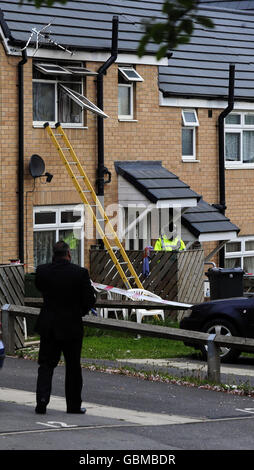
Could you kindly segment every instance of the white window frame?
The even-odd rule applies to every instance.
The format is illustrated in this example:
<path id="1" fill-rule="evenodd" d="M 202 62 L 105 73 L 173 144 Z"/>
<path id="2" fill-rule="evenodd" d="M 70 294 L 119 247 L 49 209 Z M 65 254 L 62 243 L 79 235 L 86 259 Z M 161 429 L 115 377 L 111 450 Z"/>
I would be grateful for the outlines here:
<path id="1" fill-rule="evenodd" d="M 84 76 L 91 75 L 98 75 L 98 73 L 90 70 L 80 65 L 72 65 L 64 66 L 64 67 L 60 65 L 52 63 L 35 63 L 34 66 L 36 68 L 42 73 L 48 75 L 86 75 Z"/>
<path id="2" fill-rule="evenodd" d="M 109 116 L 105 113 L 88 99 L 88 98 L 81 94 L 67 87 L 61 83 L 59 83 L 59 86 L 67 93 L 70 98 L 74 101 L 83 109 L 85 109 L 91 111 L 91 112 L 104 118 L 108 117 Z"/>
<path id="3" fill-rule="evenodd" d="M 133 82 L 141 82 L 145 80 L 141 77 L 141 75 L 133 68 L 135 67 L 118 67 L 118 69 L 126 81 Z M 129 77 L 131 76 L 127 74 L 130 70 L 135 76 Z"/>
<path id="4" fill-rule="evenodd" d="M 133 120 L 134 118 L 134 101 L 133 97 L 134 97 L 133 83 L 129 83 L 123 84 L 124 83 L 119 83 L 118 85 L 118 89 L 121 87 L 129 88 L 130 90 L 130 100 L 129 104 L 130 110 L 130 114 L 122 115 L 124 114 L 118 114 L 118 119 L 121 120 Z M 119 100 L 119 97 L 118 98 Z"/>
<path id="5" fill-rule="evenodd" d="M 119 64 L 118 68 L 118 72 L 122 77 L 125 81 L 125 83 L 119 82 L 118 83 L 118 91 L 120 87 L 126 87 L 130 89 L 130 101 L 129 103 L 130 113 L 126 115 L 123 115 L 118 113 L 118 120 L 121 121 L 135 121 L 134 116 L 134 87 L 136 82 L 143 82 L 144 80 L 141 76 L 135 69 L 134 67 L 129 65 L 127 66 L 120 66 Z M 135 76 L 130 76 L 127 71 L 131 71 L 134 75 Z M 118 101 L 119 99 L 119 93 L 118 95 Z"/>
<path id="6" fill-rule="evenodd" d="M 254 118 L 254 112 L 246 111 L 240 111 L 236 111 L 229 114 L 232 115 L 240 115 L 240 124 L 227 124 L 225 118 L 224 123 L 224 131 L 225 153 L 225 167 L 231 169 L 235 169 L 240 168 L 245 169 L 254 168 L 254 162 L 243 162 L 243 131 L 254 131 L 254 125 L 245 124 L 245 115 L 252 115 Z M 235 161 L 231 161 L 226 159 L 226 135 L 231 133 L 236 133 L 240 135 L 240 159 Z"/>
<path id="7" fill-rule="evenodd" d="M 55 90 L 55 103 L 54 107 L 55 111 L 55 117 L 53 121 L 48 120 L 48 121 L 51 126 L 55 124 L 55 123 L 59 121 L 58 110 L 58 85 L 60 84 L 60 80 L 52 79 L 53 80 L 39 79 L 33 79 L 33 83 L 41 83 L 54 84 Z M 83 109 L 81 106 L 81 122 L 79 123 L 62 123 L 62 127 L 84 127 L 84 116 Z M 36 128 L 36 126 L 42 127 L 44 125 L 45 121 L 37 121 L 33 120 L 33 124 Z M 76 81 L 71 83 L 81 84 L 81 89 L 83 93 L 83 85 L 82 80 Z"/>
<path id="8" fill-rule="evenodd" d="M 191 109 L 182 109 L 181 115 L 182 117 L 181 139 L 181 147 L 183 150 L 183 129 L 188 129 L 192 131 L 193 141 L 193 147 L 192 145 L 193 150 L 192 154 L 188 155 L 183 155 L 183 152 L 182 155 L 182 160 L 185 161 L 197 161 L 196 158 L 196 129 L 199 125 L 197 114 L 195 109 L 189 108 Z M 194 113 L 195 120 L 193 121 L 186 121 L 185 114 L 185 112 L 191 113 L 190 112 Z"/>
<path id="9" fill-rule="evenodd" d="M 54 120 L 46 119 L 42 121 L 33 120 L 33 127 L 42 127 L 45 121 L 49 122 L 50 126 L 61 120 L 58 112 L 59 88 L 65 91 L 69 97 L 73 101 L 80 107 L 80 122 L 68 122 L 62 123 L 62 127 L 67 127 L 84 128 L 84 109 L 92 112 L 105 118 L 108 116 L 87 98 L 83 94 L 84 84 L 83 77 L 89 75 L 97 75 L 97 73 L 87 69 L 80 63 L 62 63 L 60 64 L 51 62 L 47 63 L 43 62 L 35 62 L 33 65 L 34 68 L 40 71 L 42 75 L 45 74 L 49 77 L 43 77 L 33 78 L 33 83 L 37 83 L 54 84 Z M 71 89 L 69 84 L 77 84 L 80 88 L 80 93 Z"/>
<path id="10" fill-rule="evenodd" d="M 254 241 L 254 234 L 253 236 L 249 236 L 236 238 L 231 240 L 227 243 L 234 242 L 240 243 L 240 250 L 238 251 L 233 251 L 227 252 L 227 245 L 226 243 L 225 255 L 225 259 L 239 258 L 240 262 L 240 266 L 243 270 L 244 268 L 244 258 L 249 257 L 253 257 L 254 259 L 254 249 L 252 250 L 247 250 L 246 247 L 246 242 L 250 241 Z"/>
<path id="11" fill-rule="evenodd" d="M 73 229 L 80 231 L 81 253 L 80 252 L 81 260 L 81 266 L 84 266 L 84 210 L 81 204 L 77 205 L 69 205 L 47 206 L 35 206 L 33 209 L 33 231 L 35 232 L 50 231 L 55 230 L 56 234 L 56 241 L 60 240 L 59 239 L 59 232 L 62 230 L 68 230 Z M 48 212 L 56 213 L 56 218 L 54 223 L 40 224 L 35 224 L 35 215 L 38 213 L 50 213 Z M 79 221 L 75 222 L 61 222 L 61 213 L 69 211 L 80 211 L 81 216 Z"/>
<path id="12" fill-rule="evenodd" d="M 182 109 L 182 118 L 184 126 L 189 127 L 194 127 L 199 126 L 199 123 L 196 111 L 195 109 Z M 193 113 L 194 115 L 194 120 L 192 121 L 187 121 L 185 115 L 185 113 Z"/>
<path id="13" fill-rule="evenodd" d="M 35 63 L 34 66 L 37 69 L 42 73 L 44 74 L 51 75 L 69 75 L 72 73 L 64 67 L 61 66 L 57 64 L 51 63 Z"/>

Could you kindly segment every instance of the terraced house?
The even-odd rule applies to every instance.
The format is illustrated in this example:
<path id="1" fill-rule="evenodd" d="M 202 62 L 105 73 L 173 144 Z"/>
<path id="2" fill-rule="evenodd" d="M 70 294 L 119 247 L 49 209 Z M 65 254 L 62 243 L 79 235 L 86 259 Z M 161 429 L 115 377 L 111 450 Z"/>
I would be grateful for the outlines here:
<path id="1" fill-rule="evenodd" d="M 182 236 L 188 248 L 199 242 L 208 256 L 222 266 L 242 266 L 248 272 L 254 271 L 254 154 L 253 150 L 254 136 L 254 12 L 234 9 L 236 2 L 202 2 L 201 12 L 213 20 L 215 28 L 209 31 L 197 26 L 190 43 L 181 46 L 159 62 L 155 58 L 157 46 L 151 43 L 143 57 L 137 57 L 137 47 L 142 35 L 142 20 L 152 17 L 162 19 L 161 0 L 112 0 L 105 2 L 98 0 L 75 1 L 37 9 L 28 2 L 0 1 L 1 14 L 0 77 L 0 190 L 1 220 L 0 264 L 18 257 L 30 271 L 39 263 L 49 260 L 53 241 L 63 238 L 70 242 L 74 260 L 81 264 L 88 263 L 88 251 L 96 242 L 96 236 L 84 214 L 84 206 L 45 127 L 47 121 L 52 128 L 59 121 L 92 184 L 117 228 L 126 229 L 129 223 L 131 228 L 123 239 L 126 248 L 142 250 L 153 243 L 162 230 L 169 213 L 177 214 Z"/>

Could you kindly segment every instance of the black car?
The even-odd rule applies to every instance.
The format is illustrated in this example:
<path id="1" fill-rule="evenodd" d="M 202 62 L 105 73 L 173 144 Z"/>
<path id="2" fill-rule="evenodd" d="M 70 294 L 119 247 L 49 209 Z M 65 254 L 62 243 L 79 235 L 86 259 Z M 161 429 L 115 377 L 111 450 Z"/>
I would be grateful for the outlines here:
<path id="1" fill-rule="evenodd" d="M 215 300 L 195 305 L 190 309 L 186 311 L 180 323 L 180 328 L 184 329 L 224 335 L 254 338 L 254 297 L 237 297 L 233 298 Z M 224 362 L 234 361 L 239 356 L 240 351 L 228 348 L 221 348 L 221 361 Z M 202 345 L 198 346 L 189 342 L 185 342 L 186 345 L 194 347 L 201 350 L 205 358 L 207 347 Z"/>
<path id="2" fill-rule="evenodd" d="M 3 365 L 5 356 L 5 350 L 3 341 L 2 336 L 1 322 L 0 320 L 0 369 Z M 0 319 L 1 320 L 1 317 Z"/>

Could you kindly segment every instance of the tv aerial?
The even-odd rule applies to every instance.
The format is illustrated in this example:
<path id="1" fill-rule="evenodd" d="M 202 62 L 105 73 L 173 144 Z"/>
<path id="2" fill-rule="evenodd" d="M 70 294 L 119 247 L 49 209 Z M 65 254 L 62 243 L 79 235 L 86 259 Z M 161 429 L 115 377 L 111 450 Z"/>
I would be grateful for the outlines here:
<path id="1" fill-rule="evenodd" d="M 22 51 L 26 49 L 27 49 L 30 43 L 35 36 L 36 40 L 36 43 L 35 50 L 33 55 L 35 55 L 39 48 L 40 43 L 43 40 L 44 43 L 52 44 L 53 45 L 72 55 L 74 54 L 74 53 L 65 47 L 55 41 L 50 37 L 52 33 L 46 29 L 50 27 L 52 23 L 49 23 L 39 30 L 35 29 L 37 28 L 32 28 L 30 36 L 27 41 L 25 46 L 20 50 Z"/>

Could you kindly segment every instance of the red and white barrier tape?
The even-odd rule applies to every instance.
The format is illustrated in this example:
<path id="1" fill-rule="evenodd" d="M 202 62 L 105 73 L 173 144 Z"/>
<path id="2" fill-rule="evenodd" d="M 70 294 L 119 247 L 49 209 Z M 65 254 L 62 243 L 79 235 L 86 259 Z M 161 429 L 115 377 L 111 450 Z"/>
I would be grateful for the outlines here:
<path id="1" fill-rule="evenodd" d="M 125 289 L 118 288 L 113 286 L 100 284 L 101 283 L 92 282 L 92 284 L 96 289 L 101 290 L 109 291 L 118 294 L 124 295 L 129 298 L 133 300 L 144 300 L 159 303 L 165 304 L 173 307 L 184 308 L 182 309 L 190 308 L 194 305 L 188 304 L 179 302 L 175 302 L 149 296 L 149 294 L 145 293 L 145 294 L 138 292 L 134 293 L 129 291 Z"/>

